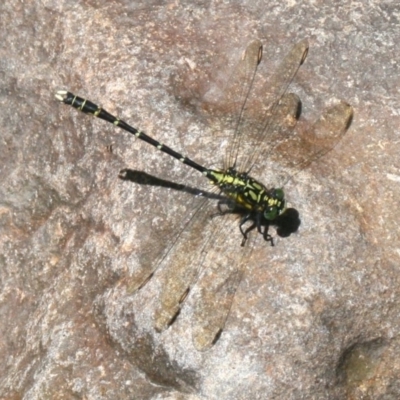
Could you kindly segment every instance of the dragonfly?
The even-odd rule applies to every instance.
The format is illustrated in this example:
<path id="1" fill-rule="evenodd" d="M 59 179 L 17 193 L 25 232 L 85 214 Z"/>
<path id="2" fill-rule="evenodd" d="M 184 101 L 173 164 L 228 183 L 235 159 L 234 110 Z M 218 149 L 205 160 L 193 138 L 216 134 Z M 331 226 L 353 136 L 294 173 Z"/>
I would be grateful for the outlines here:
<path id="1" fill-rule="evenodd" d="M 194 287 L 198 284 L 197 301 L 193 316 L 193 341 L 196 348 L 203 351 L 214 345 L 220 337 L 230 312 L 235 294 L 245 271 L 250 262 L 253 246 L 247 242 L 255 230 L 266 242 L 273 246 L 274 240 L 269 231 L 270 225 L 278 225 L 287 212 L 286 201 L 283 186 L 289 179 L 328 152 L 336 145 L 348 128 L 352 117 L 352 107 L 345 102 L 341 102 L 327 111 L 316 124 L 314 133 L 325 133 L 307 139 L 293 134 L 294 123 L 284 129 L 280 123 L 283 117 L 294 122 L 298 116 L 299 98 L 286 92 L 307 56 L 309 47 L 306 39 L 295 44 L 279 65 L 275 72 L 262 88 L 260 99 L 253 94 L 259 65 L 262 59 L 263 47 L 259 40 L 253 40 L 248 45 L 229 78 L 222 103 L 229 105 L 223 123 L 230 132 L 223 168 L 211 168 L 201 164 L 164 144 L 112 114 L 91 101 L 63 89 L 56 93 L 57 100 L 78 110 L 104 120 L 129 133 L 203 175 L 218 196 L 209 196 L 199 189 L 200 205 L 195 208 L 188 220 L 166 244 L 155 262 L 145 263 L 129 278 L 129 292 L 134 293 L 143 289 L 158 271 L 162 289 L 154 315 L 154 328 L 161 333 L 176 321 L 186 300 Z M 267 186 L 254 174 L 261 159 L 273 159 L 278 154 L 282 155 L 274 164 L 287 167 L 282 186 Z M 227 245 L 227 240 L 233 233 L 232 225 L 224 221 L 226 214 L 235 215 L 241 238 L 240 246 L 232 248 Z M 254 101 L 258 102 L 256 115 L 253 107 Z M 204 229 L 206 224 L 212 225 L 210 229 Z"/>

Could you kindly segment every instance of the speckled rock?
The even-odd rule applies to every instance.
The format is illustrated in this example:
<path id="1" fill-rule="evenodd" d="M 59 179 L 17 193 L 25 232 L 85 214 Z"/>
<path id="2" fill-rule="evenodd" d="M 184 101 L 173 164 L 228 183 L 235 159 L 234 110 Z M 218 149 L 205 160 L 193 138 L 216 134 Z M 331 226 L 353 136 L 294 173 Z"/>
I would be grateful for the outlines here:
<path id="1" fill-rule="evenodd" d="M 311 2 L 197 1 L 188 2 L 66 1 L 22 2 L 13 0 L 0 5 L 1 40 L 1 100 L 0 285 L 0 399 L 12 399 L 396 399 L 400 398 L 399 326 L 400 303 L 399 244 L 400 196 L 399 83 L 400 23 L 397 3 Z M 308 37 L 310 53 L 291 87 L 302 100 L 302 115 L 296 129 L 306 132 L 325 109 L 343 98 L 354 107 L 354 119 L 349 131 L 334 150 L 289 181 L 285 188 L 290 206 L 300 211 L 301 225 L 297 233 L 285 238 L 277 237 L 275 248 L 257 240 L 249 258 L 222 335 L 210 351 L 198 352 L 192 342 L 193 307 L 201 300 L 201 280 L 193 289 L 175 323 L 161 334 L 154 330 L 153 317 L 161 284 L 157 274 L 138 294 L 129 292 L 129 279 L 143 262 L 157 263 L 156 250 L 176 235 L 189 217 L 193 195 L 163 187 L 138 184 L 118 178 L 119 171 L 128 168 L 194 187 L 204 184 L 202 176 L 113 127 L 61 105 L 53 98 L 56 90 L 65 88 L 94 100 L 151 135 L 203 163 L 214 162 L 219 145 L 213 136 L 219 125 L 210 110 L 209 95 L 219 91 L 247 43 L 255 37 L 265 43 L 263 69 L 267 76 L 295 42 Z M 224 243 L 232 258 L 241 257 L 240 233 L 235 231 Z M 195 242 L 187 244 L 188 258 Z M 211 234 L 205 227 L 203 237 Z"/>

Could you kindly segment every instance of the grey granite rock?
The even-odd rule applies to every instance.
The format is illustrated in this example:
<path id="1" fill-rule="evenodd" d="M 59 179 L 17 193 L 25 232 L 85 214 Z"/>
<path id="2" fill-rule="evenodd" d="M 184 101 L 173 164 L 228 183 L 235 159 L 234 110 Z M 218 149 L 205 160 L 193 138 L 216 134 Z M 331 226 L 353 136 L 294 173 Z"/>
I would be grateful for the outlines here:
<path id="1" fill-rule="evenodd" d="M 195 1 L 189 2 L 67 1 L 21 2 L 13 0 L 0 4 L 1 42 L 1 97 L 0 274 L 1 282 L 0 305 L 0 399 L 400 399 L 399 326 L 400 321 L 399 222 L 400 177 L 399 100 L 400 9 L 397 2 L 363 2 Z M 220 340 L 209 351 L 199 352 L 193 347 L 191 317 L 201 294 L 195 287 L 174 325 L 160 334 L 153 329 L 152 317 L 161 283 L 156 275 L 140 293 L 129 294 L 129 278 L 143 261 L 156 262 L 154 250 L 182 226 L 190 204 L 190 194 L 182 195 L 171 189 L 134 184 L 117 178 L 120 170 L 128 167 L 180 183 L 200 184 L 204 179 L 173 160 L 108 125 L 63 106 L 54 99 L 55 90 L 68 89 L 92 99 L 162 141 L 183 151 L 199 162 L 211 161 L 217 149 L 212 135 L 219 123 L 212 116 L 208 99 L 224 85 L 231 67 L 250 39 L 257 37 L 265 43 L 263 68 L 267 76 L 295 42 L 308 37 L 310 52 L 292 87 L 302 100 L 303 113 L 297 129 L 306 131 L 328 106 L 343 98 L 354 107 L 353 125 L 336 148 L 321 160 L 293 178 L 285 187 L 290 205 L 299 211 L 302 223 L 297 234 L 277 240 L 275 248 L 258 241 L 249 260 Z M 226 247 L 241 254 L 237 236 L 227 236 Z"/>

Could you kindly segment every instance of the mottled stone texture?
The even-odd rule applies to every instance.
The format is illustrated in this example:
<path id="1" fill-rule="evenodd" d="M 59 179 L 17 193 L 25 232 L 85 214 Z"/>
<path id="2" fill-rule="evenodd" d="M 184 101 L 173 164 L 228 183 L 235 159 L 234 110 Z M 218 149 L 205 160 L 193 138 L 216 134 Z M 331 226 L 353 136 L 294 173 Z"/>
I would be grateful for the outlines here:
<path id="1" fill-rule="evenodd" d="M 1 40 L 0 45 L 1 96 L 0 277 L 0 399 L 400 399 L 399 299 L 400 289 L 399 207 L 400 191 L 399 81 L 400 27 L 398 2 L 267 1 L 8 1 L 0 5 Z M 266 43 L 264 67 L 267 75 L 295 41 L 308 37 L 310 54 L 292 87 L 304 104 L 299 129 L 306 129 L 324 108 L 343 98 L 355 107 L 353 125 L 338 146 L 321 161 L 293 178 L 286 187 L 290 204 L 300 212 L 302 224 L 297 234 L 278 240 L 274 249 L 258 241 L 238 290 L 222 337 L 209 352 L 196 352 L 191 339 L 191 318 L 193 306 L 202 296 L 194 289 L 176 322 L 163 334 L 153 331 L 152 314 L 157 302 L 157 274 L 140 293 L 129 294 L 129 277 L 142 262 L 156 262 L 154 249 L 167 242 L 182 224 L 190 206 L 190 194 L 118 179 L 119 170 L 129 168 L 197 186 L 202 179 L 175 161 L 106 124 L 83 115 L 54 101 L 54 91 L 66 88 L 93 99 L 164 142 L 183 150 L 201 163 L 215 160 L 212 133 L 219 125 L 210 115 L 207 99 L 226 81 L 230 68 L 250 39 L 256 37 Z M 226 247 L 241 254 L 237 236 L 226 238 Z"/>

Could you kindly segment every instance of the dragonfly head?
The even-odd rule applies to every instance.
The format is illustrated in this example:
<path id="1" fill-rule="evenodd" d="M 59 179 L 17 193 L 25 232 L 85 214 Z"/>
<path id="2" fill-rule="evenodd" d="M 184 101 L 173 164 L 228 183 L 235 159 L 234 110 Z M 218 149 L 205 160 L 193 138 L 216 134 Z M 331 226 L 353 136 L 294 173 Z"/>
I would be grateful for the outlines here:
<path id="1" fill-rule="evenodd" d="M 279 188 L 275 189 L 272 189 L 268 194 L 265 200 L 266 206 L 263 212 L 264 218 L 268 221 L 272 221 L 282 214 L 285 208 L 285 204 L 284 193 L 283 189 Z"/>

